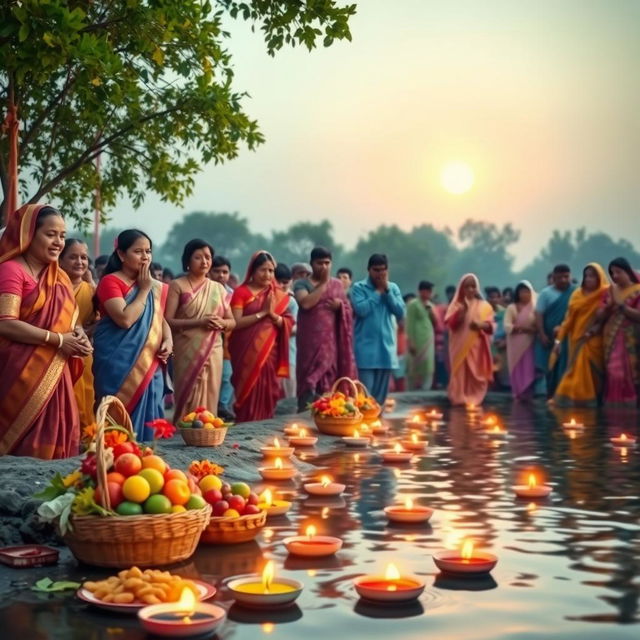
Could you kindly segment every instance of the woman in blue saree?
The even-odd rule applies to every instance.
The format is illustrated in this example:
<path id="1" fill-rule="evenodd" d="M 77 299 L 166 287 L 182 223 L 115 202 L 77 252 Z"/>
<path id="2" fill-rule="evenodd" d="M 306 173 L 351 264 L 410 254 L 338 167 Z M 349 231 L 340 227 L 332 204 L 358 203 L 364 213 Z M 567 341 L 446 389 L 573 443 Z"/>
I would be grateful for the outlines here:
<path id="1" fill-rule="evenodd" d="M 118 235 L 115 250 L 111 256 L 96 291 L 101 318 L 94 333 L 94 358 L 93 369 L 97 400 L 107 395 L 115 395 L 122 401 L 131 416 L 138 440 L 151 440 L 154 431 L 145 424 L 164 415 L 163 401 L 164 391 L 164 368 L 173 348 L 170 328 L 164 318 L 167 290 L 167 285 L 152 279 L 150 273 L 152 242 L 143 231 L 129 229 Z"/>

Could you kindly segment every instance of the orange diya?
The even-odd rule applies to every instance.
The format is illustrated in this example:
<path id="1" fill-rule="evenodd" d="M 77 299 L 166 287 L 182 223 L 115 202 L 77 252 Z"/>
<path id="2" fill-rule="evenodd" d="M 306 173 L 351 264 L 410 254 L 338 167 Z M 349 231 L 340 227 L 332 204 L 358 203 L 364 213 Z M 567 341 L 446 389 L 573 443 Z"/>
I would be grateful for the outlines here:
<path id="1" fill-rule="evenodd" d="M 296 447 L 314 446 L 318 442 L 318 437 L 314 436 L 310 436 L 305 428 L 301 428 L 297 435 L 292 435 L 288 437 L 288 443 Z"/>
<path id="2" fill-rule="evenodd" d="M 427 446 L 427 441 L 423 440 L 420 440 L 417 433 L 412 433 L 410 438 L 406 440 L 402 440 L 400 444 L 401 444 L 402 448 L 408 451 L 416 452 L 423 451 Z"/>
<path id="3" fill-rule="evenodd" d="M 401 575 L 395 565 L 390 562 L 387 567 L 384 575 L 365 575 L 355 578 L 353 583 L 356 591 L 362 598 L 380 603 L 392 603 L 413 601 L 421 595 L 425 587 L 424 581 L 419 577 L 411 574 Z"/>
<path id="4" fill-rule="evenodd" d="M 433 558 L 434 562 L 439 569 L 446 573 L 459 574 L 463 574 L 467 576 L 478 575 L 489 573 L 497 564 L 498 558 L 493 554 L 486 552 L 475 550 L 473 542 L 468 539 L 463 542 L 460 550 L 442 550 L 433 554 Z"/>
<path id="5" fill-rule="evenodd" d="M 341 549 L 342 545 L 342 540 L 338 537 L 318 535 L 315 525 L 310 525 L 306 528 L 304 536 L 294 536 L 283 539 L 283 542 L 290 554 L 311 557 L 320 557 L 332 555 Z"/>
<path id="6" fill-rule="evenodd" d="M 233 577 L 227 582 L 227 587 L 231 594 L 237 602 L 247 607 L 264 608 L 276 606 L 280 607 L 293 604 L 302 591 L 304 585 L 299 581 L 287 578 L 275 577 L 274 562 L 268 561 L 261 575 L 252 574 Z"/>
<path id="7" fill-rule="evenodd" d="M 617 436 L 611 437 L 610 440 L 614 445 L 621 447 L 627 447 L 632 445 L 636 443 L 637 439 L 636 437 L 627 434 L 623 432 Z"/>
<path id="8" fill-rule="evenodd" d="M 291 479 L 297 475 L 297 470 L 293 467 L 284 467 L 281 457 L 277 457 L 273 465 L 271 466 L 260 467 L 258 470 L 263 479 L 271 481 Z"/>
<path id="9" fill-rule="evenodd" d="M 399 443 L 396 443 L 393 449 L 384 450 L 380 452 L 384 462 L 389 463 L 407 462 L 410 461 L 414 454 L 410 451 L 405 451 Z"/>
<path id="10" fill-rule="evenodd" d="M 303 485 L 306 492 L 311 495 L 320 496 L 338 496 L 344 492 L 345 488 L 344 484 L 333 482 L 331 477 L 325 475 L 321 477 L 320 482 L 307 483 Z"/>
<path id="11" fill-rule="evenodd" d="M 533 498 L 542 498 L 547 496 L 551 493 L 552 489 L 550 486 L 543 484 L 539 484 L 536 475 L 529 472 L 526 485 L 515 485 L 513 489 L 517 497 L 530 499 Z"/>
<path id="12" fill-rule="evenodd" d="M 388 519 L 393 522 L 406 523 L 420 523 L 428 521 L 433 514 L 433 510 L 427 507 L 416 505 L 411 498 L 406 498 L 404 505 L 393 505 L 385 507 L 384 511 Z"/>
<path id="13" fill-rule="evenodd" d="M 277 437 L 275 437 L 272 445 L 265 446 L 260 449 L 264 457 L 275 457 L 288 458 L 292 456 L 295 450 L 294 447 L 283 446 L 280 442 Z"/>
<path id="14" fill-rule="evenodd" d="M 355 429 L 352 436 L 346 436 L 342 437 L 342 441 L 348 446 L 355 447 L 365 447 L 369 445 L 370 441 L 370 437 L 366 435 L 362 435 L 357 429 Z"/>

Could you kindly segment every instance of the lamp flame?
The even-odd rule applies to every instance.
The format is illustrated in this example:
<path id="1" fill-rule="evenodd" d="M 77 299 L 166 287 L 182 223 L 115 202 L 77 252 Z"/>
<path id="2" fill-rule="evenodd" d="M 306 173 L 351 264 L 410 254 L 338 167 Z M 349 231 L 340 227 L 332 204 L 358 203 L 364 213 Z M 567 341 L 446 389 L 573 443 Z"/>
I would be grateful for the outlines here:
<path id="1" fill-rule="evenodd" d="M 466 539 L 463 543 L 461 550 L 461 555 L 464 560 L 469 560 L 472 558 L 473 554 L 474 545 L 472 540 Z"/>
<path id="2" fill-rule="evenodd" d="M 420 418 L 417 414 L 412 417 L 411 422 L 416 423 L 416 424 L 420 422 Z"/>
<path id="3" fill-rule="evenodd" d="M 316 527 L 314 525 L 310 525 L 306 527 L 305 533 L 310 541 L 312 537 L 316 535 L 317 531 Z"/>
<path id="4" fill-rule="evenodd" d="M 622 433 L 620 436 L 620 440 L 625 441 L 627 440 L 627 436 L 626 433 Z"/>
<path id="5" fill-rule="evenodd" d="M 418 437 L 416 433 L 413 433 L 411 437 L 411 439 L 414 444 L 418 444 Z"/>
<path id="6" fill-rule="evenodd" d="M 402 448 L 400 444 L 398 443 L 396 443 L 394 447 L 394 452 L 398 454 L 399 454 L 402 452 Z"/>
<path id="7" fill-rule="evenodd" d="M 537 480 L 535 474 L 531 473 L 530 473 L 528 477 L 528 488 L 532 488 L 536 487 L 537 483 Z"/>
<path id="8" fill-rule="evenodd" d="M 179 600 L 176 604 L 181 615 L 184 615 L 183 622 L 187 624 L 192 623 L 189 616 L 193 615 L 196 605 L 196 599 L 194 594 L 190 588 L 184 587 L 182 590 Z"/>
<path id="9" fill-rule="evenodd" d="M 353 433 L 353 437 L 355 438 L 359 438 L 360 436 L 360 434 L 358 430 L 356 428 Z"/>
<path id="10" fill-rule="evenodd" d="M 275 461 L 275 468 L 278 469 L 283 469 L 283 463 L 281 458 L 279 457 L 277 457 Z"/>
<path id="11" fill-rule="evenodd" d="M 276 436 L 274 439 L 274 447 L 276 448 L 280 448 L 280 444 L 278 439 Z"/>
<path id="12" fill-rule="evenodd" d="M 274 578 L 275 573 L 273 561 L 268 561 L 263 571 L 262 576 L 262 584 L 266 593 L 269 593 L 269 590 Z"/>
<path id="13" fill-rule="evenodd" d="M 401 576 L 399 571 L 393 563 L 389 563 L 386 568 L 385 575 L 385 580 L 399 580 Z"/>
<path id="14" fill-rule="evenodd" d="M 410 498 L 406 498 L 405 503 L 405 509 L 409 511 L 413 510 L 413 500 Z"/>
<path id="15" fill-rule="evenodd" d="M 272 493 L 270 489 L 266 489 L 261 495 L 260 498 L 260 502 L 264 503 L 267 507 L 269 507 L 273 505 L 273 498 Z"/>
<path id="16" fill-rule="evenodd" d="M 300 428 L 298 433 L 299 437 L 305 437 L 307 436 L 307 432 L 306 429 L 302 428 Z"/>
<path id="17" fill-rule="evenodd" d="M 328 487 L 331 483 L 332 481 L 331 477 L 325 475 L 321 477 L 321 484 L 323 488 L 324 488 Z"/>

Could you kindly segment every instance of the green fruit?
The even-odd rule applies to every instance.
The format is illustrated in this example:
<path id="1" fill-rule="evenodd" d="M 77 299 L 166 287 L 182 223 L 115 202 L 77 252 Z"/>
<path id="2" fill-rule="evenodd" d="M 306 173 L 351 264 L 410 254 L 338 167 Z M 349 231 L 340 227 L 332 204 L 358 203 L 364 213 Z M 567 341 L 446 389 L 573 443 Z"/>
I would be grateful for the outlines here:
<path id="1" fill-rule="evenodd" d="M 185 506 L 187 510 L 198 509 L 205 507 L 207 503 L 200 495 L 192 494 Z"/>
<path id="2" fill-rule="evenodd" d="M 144 512 L 148 514 L 154 514 L 171 513 L 172 504 L 168 497 L 161 494 L 154 494 L 145 501 L 143 505 Z"/>
<path id="3" fill-rule="evenodd" d="M 189 428 L 191 427 L 191 423 L 190 422 L 186 422 L 181 420 L 181 421 L 178 422 L 178 427 L 181 428 Z"/>
<path id="4" fill-rule="evenodd" d="M 245 483 L 241 482 L 231 484 L 231 492 L 232 494 L 241 496 L 246 499 L 250 496 L 251 490 L 250 486 Z"/>
<path id="5" fill-rule="evenodd" d="M 124 516 L 128 516 L 139 515 L 143 513 L 142 505 L 128 501 L 123 501 L 117 506 L 115 510 L 117 514 Z"/>
<path id="6" fill-rule="evenodd" d="M 196 428 L 198 429 L 203 428 L 204 424 L 201 420 L 194 420 L 192 423 L 192 428 Z"/>

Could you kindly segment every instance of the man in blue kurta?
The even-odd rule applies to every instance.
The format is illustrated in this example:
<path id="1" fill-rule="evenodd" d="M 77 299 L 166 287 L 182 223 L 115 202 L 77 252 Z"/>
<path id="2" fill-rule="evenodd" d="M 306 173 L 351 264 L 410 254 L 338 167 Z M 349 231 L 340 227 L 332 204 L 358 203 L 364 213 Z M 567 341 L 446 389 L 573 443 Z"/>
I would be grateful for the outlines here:
<path id="1" fill-rule="evenodd" d="M 383 405 L 387 395 L 391 371 L 398 367 L 396 322 L 392 319 L 401 320 L 405 313 L 405 306 L 400 289 L 396 284 L 388 281 L 388 261 L 386 255 L 373 253 L 368 262 L 368 277 L 353 284 L 349 293 L 355 315 L 354 332 L 354 349 L 359 378 L 379 404 Z"/>
<path id="2" fill-rule="evenodd" d="M 571 281 L 570 269 L 567 265 L 561 264 L 553 268 L 553 283 L 542 290 L 538 297 L 536 305 L 536 320 L 538 332 L 535 347 L 535 359 L 536 369 L 541 377 L 546 381 L 546 393 L 549 398 L 553 397 L 556 388 L 565 372 L 568 362 L 568 348 L 566 342 L 562 344 L 557 360 L 550 359 L 556 337 L 557 329 L 561 324 L 568 308 L 569 299 L 575 288 Z"/>

